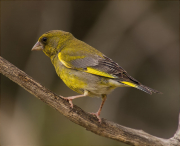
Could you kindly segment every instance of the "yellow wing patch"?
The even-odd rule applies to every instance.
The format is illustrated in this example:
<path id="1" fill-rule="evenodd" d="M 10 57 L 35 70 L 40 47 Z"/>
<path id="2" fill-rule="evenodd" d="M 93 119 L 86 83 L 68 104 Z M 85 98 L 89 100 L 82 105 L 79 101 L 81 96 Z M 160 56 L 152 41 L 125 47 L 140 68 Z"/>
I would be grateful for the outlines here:
<path id="1" fill-rule="evenodd" d="M 128 85 L 132 87 L 137 87 L 137 85 L 133 83 L 125 81 L 121 81 L 121 83 Z"/>
<path id="2" fill-rule="evenodd" d="M 69 64 L 68 66 L 68 62 L 67 64 L 65 61 L 63 61 L 61 53 L 60 54 L 59 52 L 58 57 L 62 64 L 68 68 L 71 68 Z"/>
<path id="3" fill-rule="evenodd" d="M 82 59 L 86 57 L 84 56 L 76 56 L 64 55 L 66 54 L 62 55 L 61 51 L 58 55 L 58 57 L 62 64 L 68 68 L 77 68 L 71 65 L 73 64 L 70 64 L 70 62 L 77 59 Z"/>
<path id="4" fill-rule="evenodd" d="M 87 67 L 87 70 L 85 72 L 97 75 L 106 77 L 111 78 L 117 78 L 114 76 L 99 70 L 95 69 L 91 67 Z"/>

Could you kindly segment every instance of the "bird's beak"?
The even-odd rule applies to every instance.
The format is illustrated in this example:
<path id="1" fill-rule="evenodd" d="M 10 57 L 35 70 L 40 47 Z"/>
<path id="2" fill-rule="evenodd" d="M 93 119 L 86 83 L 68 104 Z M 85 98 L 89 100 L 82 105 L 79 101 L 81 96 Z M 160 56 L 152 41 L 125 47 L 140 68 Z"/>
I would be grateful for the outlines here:
<path id="1" fill-rule="evenodd" d="M 38 41 L 37 42 L 33 47 L 31 51 L 35 51 L 33 50 L 37 51 L 45 49 L 44 48 L 42 44 Z"/>

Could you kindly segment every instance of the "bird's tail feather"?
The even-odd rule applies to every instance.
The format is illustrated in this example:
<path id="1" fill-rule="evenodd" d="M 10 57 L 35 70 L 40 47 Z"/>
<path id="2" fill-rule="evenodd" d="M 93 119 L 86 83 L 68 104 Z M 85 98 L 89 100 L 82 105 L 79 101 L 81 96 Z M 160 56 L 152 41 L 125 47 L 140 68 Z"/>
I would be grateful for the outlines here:
<path id="1" fill-rule="evenodd" d="M 149 94 L 155 93 L 162 94 L 162 93 L 156 90 L 149 87 L 145 86 L 141 84 L 140 85 L 133 83 L 125 81 L 122 81 L 120 82 L 131 87 L 133 87 L 143 91 Z"/>
<path id="2" fill-rule="evenodd" d="M 143 85 L 137 85 L 137 87 L 136 88 L 145 92 L 149 94 L 155 93 L 162 94 L 162 93 L 156 90 Z"/>

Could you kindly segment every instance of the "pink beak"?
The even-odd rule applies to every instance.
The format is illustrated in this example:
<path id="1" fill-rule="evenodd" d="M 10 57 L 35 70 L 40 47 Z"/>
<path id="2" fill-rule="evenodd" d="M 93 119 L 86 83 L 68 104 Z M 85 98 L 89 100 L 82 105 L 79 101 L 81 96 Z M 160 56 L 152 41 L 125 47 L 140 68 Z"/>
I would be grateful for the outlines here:
<path id="1" fill-rule="evenodd" d="M 37 51 L 42 50 L 44 49 L 42 44 L 38 41 L 37 42 L 33 47 L 31 51 L 35 51 L 33 50 Z"/>

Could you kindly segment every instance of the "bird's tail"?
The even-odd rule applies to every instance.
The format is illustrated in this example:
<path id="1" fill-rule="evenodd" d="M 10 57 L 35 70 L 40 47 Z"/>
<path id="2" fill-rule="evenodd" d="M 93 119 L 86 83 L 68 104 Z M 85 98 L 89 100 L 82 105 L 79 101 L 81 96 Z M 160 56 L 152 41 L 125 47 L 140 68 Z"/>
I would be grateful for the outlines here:
<path id="1" fill-rule="evenodd" d="M 125 81 L 122 81 L 120 82 L 131 87 L 133 87 L 143 91 L 149 94 L 155 93 L 162 94 L 162 93 L 156 90 L 149 87 L 145 86 L 141 84 L 139 84 L 139 85 L 134 83 Z"/>
<path id="2" fill-rule="evenodd" d="M 156 90 L 146 86 L 142 85 L 138 85 L 137 88 L 138 89 L 143 91 L 149 94 L 155 93 L 162 94 L 162 93 Z"/>

